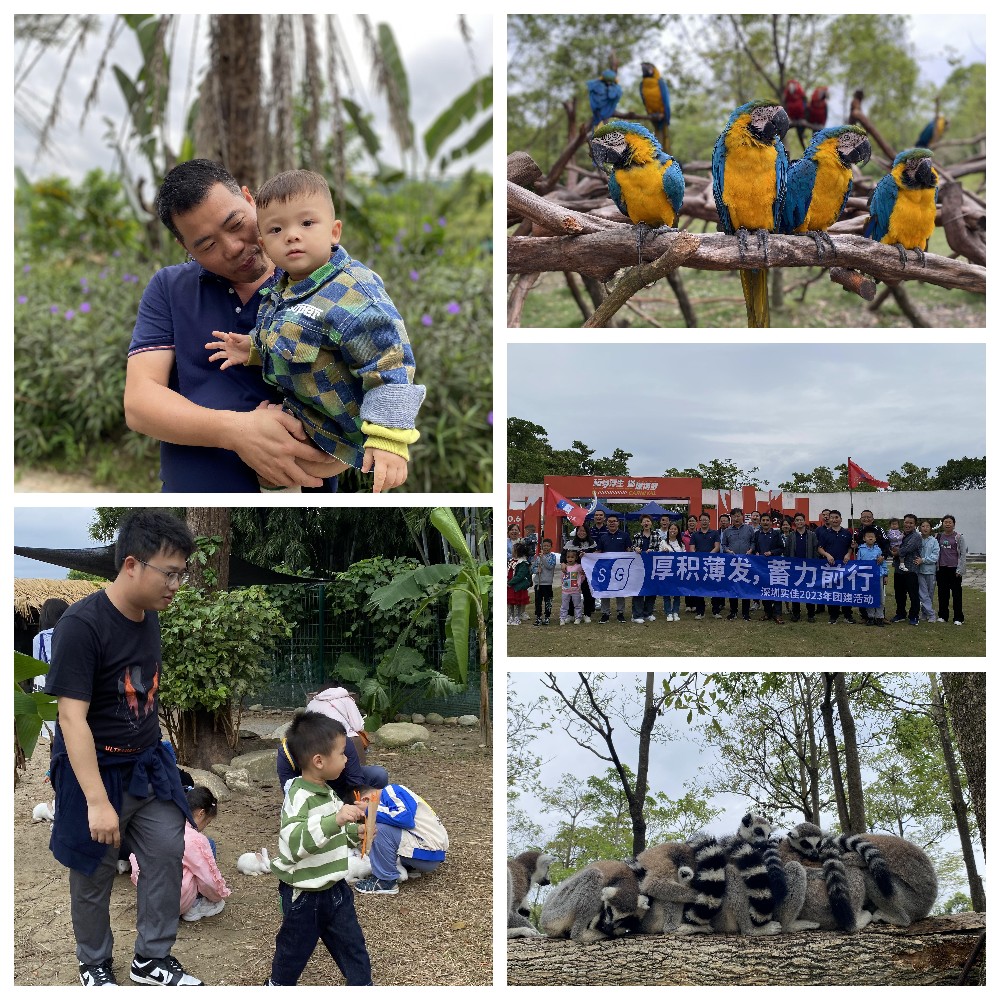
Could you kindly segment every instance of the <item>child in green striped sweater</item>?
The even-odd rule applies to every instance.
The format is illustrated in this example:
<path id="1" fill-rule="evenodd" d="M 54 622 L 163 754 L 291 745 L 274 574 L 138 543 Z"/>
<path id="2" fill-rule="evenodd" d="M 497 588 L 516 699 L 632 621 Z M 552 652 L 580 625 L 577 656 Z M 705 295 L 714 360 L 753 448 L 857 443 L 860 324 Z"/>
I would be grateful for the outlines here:
<path id="1" fill-rule="evenodd" d="M 279 880 L 283 921 L 276 937 L 276 949 L 268 985 L 296 985 L 320 938 L 350 986 L 372 986 L 370 959 L 354 906 L 353 891 L 347 882 L 349 838 L 357 842 L 357 822 L 364 820 L 365 810 L 354 804 L 344 804 L 326 783 L 339 777 L 345 766 L 346 731 L 339 721 L 313 711 L 297 716 L 286 733 L 286 742 L 293 759 L 300 764 L 302 774 L 289 784 L 282 807 L 278 852 L 271 869 Z"/>

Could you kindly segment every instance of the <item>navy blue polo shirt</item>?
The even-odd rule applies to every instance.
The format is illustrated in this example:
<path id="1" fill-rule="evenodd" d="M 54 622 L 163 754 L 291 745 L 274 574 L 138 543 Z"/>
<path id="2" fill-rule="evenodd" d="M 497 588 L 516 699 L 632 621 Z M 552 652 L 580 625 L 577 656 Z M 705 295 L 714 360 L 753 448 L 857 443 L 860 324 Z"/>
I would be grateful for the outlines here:
<path id="1" fill-rule="evenodd" d="M 700 529 L 690 534 L 692 548 L 695 553 L 710 553 L 716 544 L 721 542 L 721 537 L 719 531 L 712 529 L 703 532 Z"/>
<path id="2" fill-rule="evenodd" d="M 843 562 L 851 546 L 852 536 L 850 531 L 842 527 L 837 531 L 827 527 L 821 527 L 817 529 L 816 534 L 819 546 L 823 548 L 825 552 L 834 557 L 837 563 Z"/>
<path id="3" fill-rule="evenodd" d="M 214 330 L 249 334 L 255 326 L 262 293 L 259 288 L 245 305 L 229 281 L 206 270 L 195 261 L 163 268 L 155 273 L 143 293 L 129 349 L 129 357 L 148 351 L 171 350 L 175 355 L 168 386 L 192 402 L 213 410 L 252 411 L 264 400 L 277 402 L 282 398 L 262 380 L 261 369 L 237 365 L 222 371 L 219 362 L 211 362 L 204 345 L 210 341 Z M 161 477 L 164 492 L 259 492 L 255 471 L 243 463 L 236 453 L 225 449 L 180 445 L 161 441 Z M 335 478 L 317 492 L 336 490 Z"/>
<path id="4" fill-rule="evenodd" d="M 597 541 L 597 550 L 600 552 L 625 552 L 632 548 L 632 543 L 628 531 L 621 527 L 614 533 L 606 529 L 599 534 Z"/>

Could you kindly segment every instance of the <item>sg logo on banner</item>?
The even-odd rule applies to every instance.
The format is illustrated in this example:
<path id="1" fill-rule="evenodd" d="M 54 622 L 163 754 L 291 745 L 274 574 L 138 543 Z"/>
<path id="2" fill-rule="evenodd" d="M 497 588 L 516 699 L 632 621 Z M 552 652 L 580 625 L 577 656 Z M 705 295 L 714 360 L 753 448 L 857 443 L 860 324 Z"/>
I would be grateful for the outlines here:
<path id="1" fill-rule="evenodd" d="M 614 558 L 597 557 L 592 573 L 592 588 L 596 591 L 612 594 L 627 591 L 637 593 L 645 580 L 645 571 L 643 561 L 631 555 L 625 555 Z"/>

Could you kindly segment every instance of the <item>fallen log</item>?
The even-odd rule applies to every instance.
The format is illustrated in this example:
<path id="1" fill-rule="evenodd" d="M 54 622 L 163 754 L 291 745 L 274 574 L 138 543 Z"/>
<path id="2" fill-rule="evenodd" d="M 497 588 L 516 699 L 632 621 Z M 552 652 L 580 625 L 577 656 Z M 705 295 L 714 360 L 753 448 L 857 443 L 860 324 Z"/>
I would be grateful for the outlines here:
<path id="1" fill-rule="evenodd" d="M 816 931 L 758 937 L 731 935 L 638 935 L 586 945 L 542 936 L 507 940 L 507 986 L 649 986 L 658 985 L 723 986 L 775 985 L 886 986 L 953 985 L 959 983 L 966 960 L 972 955 L 985 928 L 985 914 L 972 913 L 924 919 L 904 929 L 877 922 L 855 935 Z"/>

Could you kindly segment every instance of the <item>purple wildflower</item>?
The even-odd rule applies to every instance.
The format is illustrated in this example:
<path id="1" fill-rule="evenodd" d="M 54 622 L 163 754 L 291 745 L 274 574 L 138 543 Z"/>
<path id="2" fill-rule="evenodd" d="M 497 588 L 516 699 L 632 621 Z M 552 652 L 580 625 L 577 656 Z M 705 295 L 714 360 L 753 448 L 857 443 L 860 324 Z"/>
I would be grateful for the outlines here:
<path id="1" fill-rule="evenodd" d="M 493 411 L 488 411 L 487 420 L 488 425 L 493 426 Z"/>
<path id="2" fill-rule="evenodd" d="M 19 295 L 17 300 L 19 304 L 25 304 L 27 301 L 27 297 L 23 295 Z"/>
<path id="3" fill-rule="evenodd" d="M 83 314 L 89 313 L 91 309 L 90 303 L 87 301 L 85 301 L 79 305 L 79 312 Z"/>
<path id="4" fill-rule="evenodd" d="M 421 323 L 425 326 L 429 327 L 433 325 L 433 320 L 430 314 L 425 313 L 421 318 Z"/>
<path id="5" fill-rule="evenodd" d="M 108 274 L 108 271 L 105 267 L 99 274 L 99 279 L 103 280 L 107 278 Z"/>
<path id="6" fill-rule="evenodd" d="M 458 314 L 461 310 L 460 304 L 455 301 L 452 301 L 447 304 L 446 308 L 448 312 L 453 315 Z"/>
<path id="7" fill-rule="evenodd" d="M 68 321 L 72 320 L 75 316 L 75 311 L 70 309 L 66 311 L 64 315 L 64 319 Z"/>
<path id="8" fill-rule="evenodd" d="M 88 280 L 86 276 L 82 276 L 79 280 L 82 289 L 85 291 L 88 289 Z"/>
<path id="9" fill-rule="evenodd" d="M 419 272 L 414 269 L 409 272 L 409 276 L 411 280 L 415 282 L 419 281 L 420 277 Z"/>
<path id="10" fill-rule="evenodd" d="M 27 274 L 31 271 L 32 267 L 32 265 L 26 263 L 23 267 L 23 273 Z"/>
<path id="11" fill-rule="evenodd" d="M 54 314 L 60 311 L 58 306 L 53 304 L 54 305 L 50 305 L 50 314 Z"/>
<path id="12" fill-rule="evenodd" d="M 437 221 L 439 226 L 443 228 L 446 224 L 446 219 L 443 215 L 442 217 L 439 217 Z"/>
<path id="13" fill-rule="evenodd" d="M 115 250 L 112 254 L 113 258 L 119 258 L 121 255 L 121 251 L 119 250 Z"/>
<path id="14" fill-rule="evenodd" d="M 428 233 L 432 232 L 432 227 L 430 223 L 424 223 L 422 227 L 424 232 Z"/>

